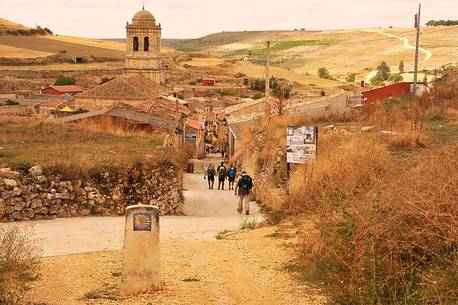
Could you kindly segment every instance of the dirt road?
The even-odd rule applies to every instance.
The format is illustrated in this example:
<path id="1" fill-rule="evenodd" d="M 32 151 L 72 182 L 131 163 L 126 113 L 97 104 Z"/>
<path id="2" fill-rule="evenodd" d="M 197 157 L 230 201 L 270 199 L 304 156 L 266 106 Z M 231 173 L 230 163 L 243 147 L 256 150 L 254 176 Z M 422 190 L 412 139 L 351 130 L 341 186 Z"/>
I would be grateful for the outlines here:
<path id="1" fill-rule="evenodd" d="M 239 230 L 240 224 L 245 220 L 260 222 L 262 218 L 257 207 L 253 206 L 252 216 L 240 215 L 236 212 L 236 200 L 232 191 L 208 190 L 202 174 L 194 174 L 185 176 L 185 210 L 188 216 L 176 217 L 161 217 L 161 241 L 163 290 L 123 299 L 119 293 L 122 257 L 123 217 L 58 219 L 33 223 L 34 235 L 40 238 L 46 256 L 43 260 L 42 276 L 27 296 L 28 300 L 35 304 L 59 305 L 108 304 L 135 305 L 171 305 L 175 304 L 186 305 L 293 305 L 324 304 L 324 299 L 319 290 L 298 281 L 295 274 L 285 270 L 291 264 L 292 246 L 297 240 L 297 225 L 284 225 L 280 227 L 266 227 L 223 235 L 217 239 L 215 235 L 224 230 Z"/>
<path id="2" fill-rule="evenodd" d="M 238 230 L 242 222 L 246 219 L 261 221 L 261 216 L 257 207 L 253 203 L 251 216 L 239 215 L 236 211 L 237 200 L 232 191 L 209 190 L 201 174 L 186 174 L 184 183 L 185 207 L 185 216 L 165 216 L 160 218 L 161 242 L 178 239 L 195 240 L 214 240 L 216 235 L 223 230 Z M 124 229 L 124 217 L 86 217 L 82 218 L 69 218 L 20 223 L 20 226 L 31 227 L 35 238 L 37 238 L 45 256 L 59 255 L 100 251 L 117 250 L 122 249 Z M 0 228 L 8 226 L 13 224 L 0 224 Z"/>
<path id="3" fill-rule="evenodd" d="M 386 33 L 380 30 L 376 32 L 379 33 L 379 34 L 393 38 L 400 40 L 403 44 L 402 47 L 407 49 L 411 49 L 415 50 L 416 46 L 409 43 L 409 39 L 405 37 L 401 37 L 388 33 Z M 433 55 L 433 53 L 425 48 L 419 47 L 419 52 L 421 52 L 425 54 L 425 59 L 424 57 L 423 62 L 428 62 L 426 61 L 430 60 Z M 377 74 L 377 71 L 371 71 L 366 77 L 366 83 L 370 83 L 371 79 Z M 399 73 L 398 68 L 398 66 L 394 66 L 392 67 L 391 68 L 391 72 L 395 72 Z"/>

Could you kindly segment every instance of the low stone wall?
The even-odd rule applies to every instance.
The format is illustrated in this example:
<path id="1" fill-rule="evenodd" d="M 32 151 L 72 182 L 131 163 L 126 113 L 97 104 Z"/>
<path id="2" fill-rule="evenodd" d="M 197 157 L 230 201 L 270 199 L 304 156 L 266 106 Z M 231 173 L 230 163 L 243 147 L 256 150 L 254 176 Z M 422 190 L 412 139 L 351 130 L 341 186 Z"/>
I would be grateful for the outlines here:
<path id="1" fill-rule="evenodd" d="M 47 219 L 59 217 L 72 217 L 93 215 L 108 216 L 123 215 L 127 206 L 141 203 L 159 206 L 161 215 L 181 215 L 183 211 L 182 178 L 173 166 L 162 166 L 152 169 L 146 169 L 141 166 L 134 166 L 114 172 L 105 171 L 96 174 L 87 179 L 78 179 L 68 180 L 59 175 L 46 175 L 38 165 L 23 173 L 13 171 L 8 168 L 0 168 L 0 221 L 13 221 Z"/>

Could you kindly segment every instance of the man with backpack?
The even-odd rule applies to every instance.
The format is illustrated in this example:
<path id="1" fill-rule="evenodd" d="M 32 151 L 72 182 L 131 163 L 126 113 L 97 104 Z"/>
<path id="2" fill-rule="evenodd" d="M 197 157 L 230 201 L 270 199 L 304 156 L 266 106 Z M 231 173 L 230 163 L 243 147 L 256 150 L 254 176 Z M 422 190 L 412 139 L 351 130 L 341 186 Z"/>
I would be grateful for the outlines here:
<path id="1" fill-rule="evenodd" d="M 221 161 L 221 165 L 217 167 L 218 181 L 218 190 L 220 190 L 220 186 L 222 190 L 224 190 L 225 178 L 226 180 L 227 173 L 227 169 L 225 165 L 224 166 L 224 161 Z"/>
<path id="2" fill-rule="evenodd" d="M 230 190 L 234 190 L 234 184 L 236 176 L 236 168 L 234 164 L 232 163 L 228 171 L 229 189 Z"/>
<path id="3" fill-rule="evenodd" d="M 239 202 L 237 210 L 239 214 L 242 213 L 243 209 L 244 208 L 246 215 L 250 215 L 249 195 L 253 186 L 252 179 L 249 175 L 247 175 L 246 171 L 242 171 L 241 177 L 240 178 L 237 183 L 235 190 L 235 195 L 239 197 Z"/>
<path id="4" fill-rule="evenodd" d="M 211 164 L 210 163 L 204 175 L 204 179 L 208 178 L 208 185 L 209 189 L 213 189 L 215 178 L 215 170 L 213 165 Z"/>

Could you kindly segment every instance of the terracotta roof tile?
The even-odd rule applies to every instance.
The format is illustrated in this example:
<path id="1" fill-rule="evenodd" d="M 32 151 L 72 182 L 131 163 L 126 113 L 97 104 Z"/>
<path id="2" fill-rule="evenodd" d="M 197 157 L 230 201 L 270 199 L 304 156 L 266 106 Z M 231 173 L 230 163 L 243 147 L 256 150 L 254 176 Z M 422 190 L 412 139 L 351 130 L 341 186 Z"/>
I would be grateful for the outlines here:
<path id="1" fill-rule="evenodd" d="M 155 98 L 159 95 L 168 91 L 169 89 L 151 80 L 141 76 L 121 76 L 116 78 L 92 89 L 86 91 L 76 96 L 76 98 L 92 98 L 116 100 L 146 100 Z"/>
<path id="2" fill-rule="evenodd" d="M 60 86 L 50 86 L 50 88 L 52 88 L 62 93 L 76 93 L 83 92 L 83 91 L 79 86 L 73 85 L 64 85 Z"/>

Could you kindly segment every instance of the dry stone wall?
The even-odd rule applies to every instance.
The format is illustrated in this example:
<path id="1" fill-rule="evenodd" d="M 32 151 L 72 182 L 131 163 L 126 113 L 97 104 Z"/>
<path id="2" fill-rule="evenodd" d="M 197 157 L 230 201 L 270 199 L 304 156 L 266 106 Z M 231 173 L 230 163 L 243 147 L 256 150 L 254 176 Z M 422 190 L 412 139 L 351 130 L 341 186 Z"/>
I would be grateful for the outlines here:
<path id="1" fill-rule="evenodd" d="M 145 169 L 141 165 L 115 171 L 103 171 L 94 175 L 87 179 L 64 179 L 61 175 L 44 173 L 41 167 L 35 166 L 24 172 L 14 171 L 8 168 L 0 168 L 0 221 L 12 221 L 50 219 L 58 217 L 71 217 L 95 215 L 104 216 L 123 215 L 127 206 L 141 203 L 159 206 L 161 215 L 181 215 L 183 211 L 182 178 L 176 169 L 172 166 L 163 165 L 153 169 Z"/>

